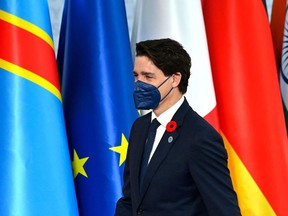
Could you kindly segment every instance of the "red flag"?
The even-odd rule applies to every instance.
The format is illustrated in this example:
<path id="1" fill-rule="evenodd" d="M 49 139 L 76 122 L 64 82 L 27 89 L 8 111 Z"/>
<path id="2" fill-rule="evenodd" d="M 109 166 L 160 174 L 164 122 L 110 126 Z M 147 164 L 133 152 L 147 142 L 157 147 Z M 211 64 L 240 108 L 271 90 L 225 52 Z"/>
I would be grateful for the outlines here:
<path id="1" fill-rule="evenodd" d="M 272 42 L 268 19 L 262 1 L 258 0 L 251 1 L 247 0 L 239 1 L 224 0 L 218 1 L 211 1 L 203 0 L 203 10 L 212 70 L 218 107 L 220 126 L 225 140 L 225 144 L 229 154 L 229 164 L 233 183 L 237 193 L 242 214 L 249 216 L 268 216 L 273 215 L 286 216 L 288 212 L 288 147 L 282 106 Z"/>

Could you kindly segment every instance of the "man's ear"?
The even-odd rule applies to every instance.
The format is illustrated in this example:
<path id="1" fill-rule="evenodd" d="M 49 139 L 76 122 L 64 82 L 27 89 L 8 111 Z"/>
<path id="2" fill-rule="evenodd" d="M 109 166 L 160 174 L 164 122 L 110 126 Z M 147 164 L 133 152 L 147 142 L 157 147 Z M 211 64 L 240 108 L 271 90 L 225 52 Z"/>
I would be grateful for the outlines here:
<path id="1" fill-rule="evenodd" d="M 180 72 L 177 72 L 173 74 L 172 77 L 173 82 L 172 83 L 172 87 L 174 88 L 178 87 L 178 86 L 180 83 L 182 76 Z"/>

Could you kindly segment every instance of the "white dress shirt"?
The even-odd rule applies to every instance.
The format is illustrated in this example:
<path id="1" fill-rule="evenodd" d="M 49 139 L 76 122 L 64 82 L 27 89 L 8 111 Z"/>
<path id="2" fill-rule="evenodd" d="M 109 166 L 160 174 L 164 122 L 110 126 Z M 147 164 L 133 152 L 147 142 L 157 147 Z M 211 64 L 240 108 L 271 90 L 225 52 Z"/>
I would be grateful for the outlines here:
<path id="1" fill-rule="evenodd" d="M 154 118 L 157 118 L 158 122 L 161 124 L 157 129 L 155 138 L 152 149 L 150 155 L 148 163 L 149 163 L 154 153 L 157 148 L 162 137 L 166 129 L 166 125 L 170 122 L 176 112 L 182 104 L 184 101 L 184 96 L 182 96 L 179 101 L 174 104 L 174 105 L 157 117 L 153 111 L 151 117 L 151 123 Z"/>

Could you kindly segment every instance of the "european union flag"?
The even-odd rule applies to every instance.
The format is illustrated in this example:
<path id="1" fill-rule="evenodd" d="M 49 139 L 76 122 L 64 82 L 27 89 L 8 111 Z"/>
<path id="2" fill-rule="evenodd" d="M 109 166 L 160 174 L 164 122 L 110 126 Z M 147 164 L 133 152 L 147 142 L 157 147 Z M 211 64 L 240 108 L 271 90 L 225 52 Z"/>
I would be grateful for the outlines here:
<path id="1" fill-rule="evenodd" d="M 49 16 L 47 0 L 0 0 L 0 7 L 0 100 L 0 151 L 1 159 L 0 166 L 1 174 L 0 192 L 1 196 L 0 209 L 0 215 L 6 216 L 13 215 L 29 216 L 50 215 L 60 216 L 65 215 L 78 215 L 76 196 L 71 168 L 60 90 Z"/>
<path id="2" fill-rule="evenodd" d="M 124 0 L 97 0 L 91 1 L 74 0 L 66 2 L 63 17 L 58 57 L 59 67 L 62 71 L 62 89 L 64 109 L 74 175 L 74 179 L 80 213 L 81 215 L 112 216 L 115 208 L 116 202 L 122 195 L 122 174 L 127 151 L 130 128 L 137 115 L 137 111 L 134 107 L 132 95 L 133 90 L 132 60 Z"/>

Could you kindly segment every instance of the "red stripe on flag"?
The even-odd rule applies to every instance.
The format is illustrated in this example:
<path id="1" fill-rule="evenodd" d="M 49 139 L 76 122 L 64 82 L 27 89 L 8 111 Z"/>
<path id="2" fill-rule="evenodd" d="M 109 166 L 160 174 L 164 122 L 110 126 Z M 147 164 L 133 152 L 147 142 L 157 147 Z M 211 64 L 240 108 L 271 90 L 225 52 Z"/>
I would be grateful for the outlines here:
<path id="1" fill-rule="evenodd" d="M 40 38 L 33 34 L 23 29 L 2 20 L 0 20 L 1 37 L 0 44 L 0 58 L 10 62 L 19 66 L 42 77 L 51 83 L 59 90 L 60 88 L 58 77 L 57 68 L 54 51 L 52 47 Z"/>
<path id="2" fill-rule="evenodd" d="M 207 121 L 220 133 L 220 128 L 218 118 L 218 113 L 217 106 L 215 106 L 208 114 L 204 116 L 204 119 Z"/>

